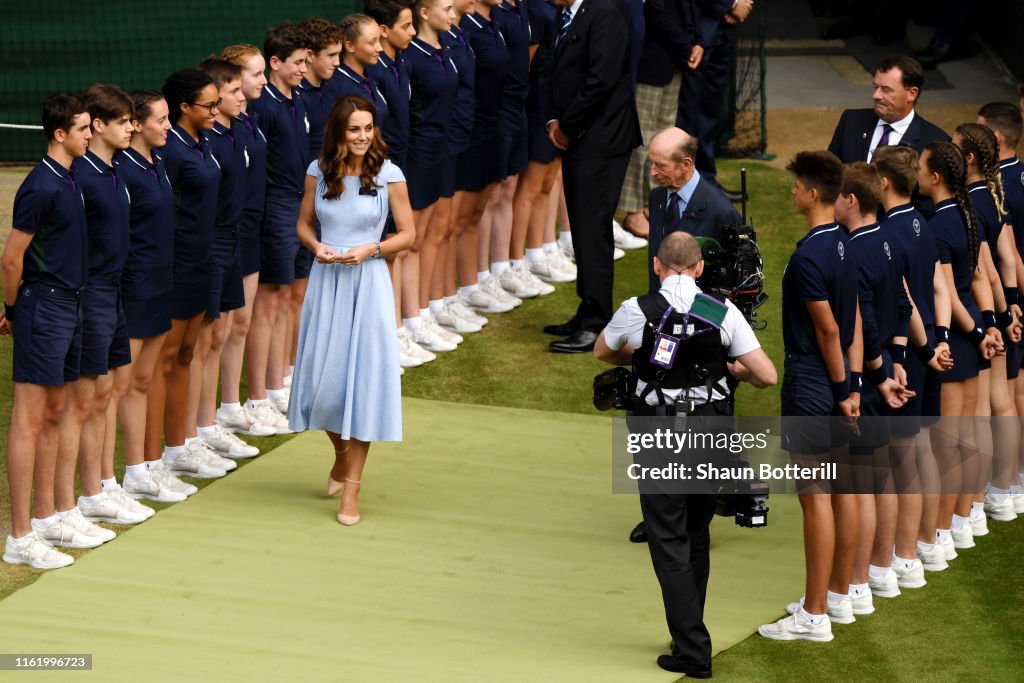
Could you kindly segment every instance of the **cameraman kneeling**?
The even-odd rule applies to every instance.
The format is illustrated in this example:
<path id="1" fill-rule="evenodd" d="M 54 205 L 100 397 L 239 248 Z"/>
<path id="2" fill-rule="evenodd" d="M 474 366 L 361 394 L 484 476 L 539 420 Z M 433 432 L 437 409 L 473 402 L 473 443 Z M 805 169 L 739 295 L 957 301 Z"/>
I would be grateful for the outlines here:
<path id="1" fill-rule="evenodd" d="M 596 341 L 594 353 L 598 359 L 617 365 L 632 365 L 636 381 L 637 402 L 633 415 L 731 415 L 731 392 L 727 375 L 763 388 L 777 382 L 776 370 L 741 313 L 731 302 L 714 299 L 702 293 L 695 283 L 704 268 L 700 248 L 694 237 L 681 231 L 666 235 L 652 263 L 661 283 L 660 293 L 625 300 Z M 709 571 L 709 526 L 716 506 L 713 495 L 641 494 L 640 499 L 654 569 L 662 589 L 669 630 L 673 640 L 672 654 L 659 656 L 658 663 L 664 669 L 700 678 L 711 677 L 711 640 L 702 619 Z"/>

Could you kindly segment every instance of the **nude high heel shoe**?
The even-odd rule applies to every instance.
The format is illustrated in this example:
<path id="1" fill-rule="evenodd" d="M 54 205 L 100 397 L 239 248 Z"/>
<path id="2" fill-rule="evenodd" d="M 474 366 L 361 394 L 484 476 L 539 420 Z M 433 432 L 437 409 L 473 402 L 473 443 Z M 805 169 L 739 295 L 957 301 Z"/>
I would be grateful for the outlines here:
<path id="1" fill-rule="evenodd" d="M 356 524 L 360 521 L 361 517 L 360 515 L 356 515 L 352 516 L 343 514 L 339 511 L 337 515 L 337 519 L 339 523 L 345 526 L 352 526 Z M 348 484 L 357 486 L 361 484 L 361 481 L 357 481 L 346 478 L 345 481 Z"/>
<path id="2" fill-rule="evenodd" d="M 332 497 L 343 491 L 345 485 L 344 482 L 334 481 L 329 472 L 327 486 L 327 491 L 328 497 Z M 347 452 L 347 447 L 342 451 L 335 450 L 336 459 L 340 456 Z"/>

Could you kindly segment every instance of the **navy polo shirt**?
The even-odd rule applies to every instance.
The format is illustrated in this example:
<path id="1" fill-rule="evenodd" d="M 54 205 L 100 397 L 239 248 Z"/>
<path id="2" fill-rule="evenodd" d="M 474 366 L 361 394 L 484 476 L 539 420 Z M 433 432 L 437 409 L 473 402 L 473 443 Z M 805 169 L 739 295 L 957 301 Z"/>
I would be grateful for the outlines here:
<path id="1" fill-rule="evenodd" d="M 906 336 L 912 309 L 903 286 L 903 279 L 906 273 L 906 261 L 898 242 L 876 223 L 853 230 L 848 241 L 858 267 L 858 293 L 862 322 L 862 331 L 865 359 L 872 360 L 881 355 L 881 347 L 890 344 L 894 336 Z"/>
<path id="2" fill-rule="evenodd" d="M 167 143 L 163 149 L 168 178 L 174 190 L 176 207 L 175 214 L 174 267 L 177 272 L 194 271 L 206 263 L 213 237 L 217 210 L 217 200 L 221 171 L 212 153 L 205 131 L 200 131 L 200 138 L 198 142 L 176 124 L 167 135 Z"/>
<path id="3" fill-rule="evenodd" d="M 242 223 L 247 183 L 247 172 L 248 154 L 243 124 L 233 122 L 231 128 L 227 128 L 219 122 L 215 122 L 213 130 L 208 134 L 211 150 L 221 169 L 220 181 L 218 188 L 215 226 L 217 230 L 233 231 L 239 229 Z"/>
<path id="4" fill-rule="evenodd" d="M 519 0 L 514 6 L 506 0 L 491 9 L 492 17 L 505 39 L 510 55 L 509 65 L 504 77 L 503 86 L 505 98 L 504 103 L 507 108 L 516 109 L 523 106 L 528 96 L 530 64 L 529 48 L 531 41 L 531 28 L 525 0 Z"/>
<path id="5" fill-rule="evenodd" d="M 474 90 L 476 78 L 476 58 L 461 28 L 455 25 L 448 31 L 440 34 L 440 41 L 447 51 L 458 72 L 459 86 L 452 115 L 452 123 L 449 129 L 449 148 L 452 153 L 461 152 L 468 148 L 471 141 L 475 115 L 475 97 Z"/>
<path id="6" fill-rule="evenodd" d="M 307 112 L 310 126 L 309 135 L 309 153 L 311 159 L 318 158 L 323 145 L 326 123 L 331 109 L 338 98 L 330 93 L 327 86 L 330 81 L 324 82 L 318 87 L 312 84 L 304 77 L 299 87 L 302 96 L 302 100 Z"/>
<path id="7" fill-rule="evenodd" d="M 485 19 L 479 14 L 463 15 L 461 24 L 470 45 L 476 56 L 476 75 L 475 94 L 476 102 L 474 136 L 481 141 L 496 137 L 499 124 L 499 115 L 503 94 L 502 82 L 509 65 L 509 52 L 503 35 L 496 28 L 493 22 Z"/>
<path id="8" fill-rule="evenodd" d="M 123 271 L 122 284 L 124 291 L 139 299 L 148 299 L 166 294 L 172 290 L 175 222 L 175 195 L 167 175 L 161 151 L 151 150 L 153 161 L 149 162 L 134 149 L 130 148 L 117 154 L 114 159 L 114 163 L 132 198 L 129 217 L 130 247 Z"/>
<path id="9" fill-rule="evenodd" d="M 246 183 L 245 200 L 243 210 L 243 224 L 248 227 L 257 227 L 261 224 L 265 206 L 265 202 L 267 175 L 267 139 L 259 125 L 257 115 L 250 113 L 242 113 L 236 120 L 245 126 L 246 147 L 248 154 L 248 169 Z"/>
<path id="10" fill-rule="evenodd" d="M 343 96 L 352 94 L 359 95 L 372 102 L 377 110 L 375 125 L 382 126 L 389 116 L 389 103 L 367 68 L 365 75 L 361 76 L 345 64 L 341 64 L 336 70 L 331 79 L 323 86 L 332 99 L 331 105 Z"/>
<path id="11" fill-rule="evenodd" d="M 988 243 L 994 265 L 998 269 L 1000 264 L 997 246 L 998 240 L 1004 221 L 996 207 L 994 199 L 985 181 L 978 181 L 968 185 L 968 191 L 979 226 L 979 237 Z"/>
<path id="12" fill-rule="evenodd" d="M 940 263 L 951 265 L 955 287 L 958 295 L 965 307 L 978 317 L 980 313 L 972 293 L 971 285 L 975 264 L 971 263 L 968 242 L 964 222 L 955 199 L 951 198 L 937 204 L 929 222 L 934 233 Z"/>
<path id="13" fill-rule="evenodd" d="M 129 222 L 131 198 L 124 180 L 120 178 L 115 167 L 109 165 L 90 150 L 82 157 L 75 160 L 72 165 L 75 177 L 82 189 L 85 200 L 87 225 L 89 237 L 89 279 L 119 280 L 129 249 Z"/>
<path id="14" fill-rule="evenodd" d="M 79 290 L 85 283 L 89 268 L 88 253 L 88 236 L 84 196 L 73 174 L 49 156 L 44 156 L 41 163 L 30 171 L 16 193 L 13 208 L 13 228 L 31 234 L 33 238 L 24 256 L 22 278 L 24 283 Z"/>
<path id="15" fill-rule="evenodd" d="M 312 158 L 309 153 L 310 122 L 299 90 L 293 88 L 290 98 L 284 96 L 273 84 L 268 83 L 259 99 L 250 105 L 251 110 L 258 115 L 259 124 L 268 141 L 267 154 L 267 193 L 288 195 L 297 199 L 304 192 L 305 172 Z"/>
<path id="16" fill-rule="evenodd" d="M 1008 222 L 1012 224 L 1017 247 L 1019 252 L 1024 254 L 1024 166 L 1017 157 L 1011 157 L 1000 161 L 1000 170 L 1005 198 L 1004 202 L 1005 208 L 1008 213 Z"/>
<path id="17" fill-rule="evenodd" d="M 898 242 L 906 261 L 907 272 L 906 277 L 908 288 L 925 326 L 934 325 L 934 271 L 938 255 L 933 231 L 924 217 L 911 203 L 894 207 L 888 211 L 882 223 L 882 233 Z"/>
<path id="18" fill-rule="evenodd" d="M 381 93 L 388 103 L 388 113 L 380 117 L 381 132 L 393 158 L 403 160 L 408 148 L 410 136 L 409 104 L 411 95 L 411 87 L 408 69 L 403 53 L 396 53 L 396 59 L 392 60 L 386 53 L 381 52 L 377 64 L 367 68 L 367 73 L 380 89 Z"/>
<path id="19" fill-rule="evenodd" d="M 528 4 L 528 10 L 531 29 L 531 43 L 538 46 L 530 63 L 529 88 L 527 108 L 532 118 L 546 123 L 550 118 L 550 90 L 549 85 L 552 51 L 555 37 L 560 29 L 560 10 L 548 0 L 534 0 Z"/>
<path id="20" fill-rule="evenodd" d="M 429 167 L 440 164 L 445 155 L 448 142 L 448 131 L 459 86 L 459 78 L 456 68 L 448 54 L 441 48 L 436 48 L 416 38 L 411 43 L 406 53 L 406 60 L 409 68 L 412 93 L 410 104 L 410 116 L 411 136 L 408 156 L 410 161 L 415 161 L 420 167 Z"/>
<path id="21" fill-rule="evenodd" d="M 818 225 L 800 240 L 784 272 L 782 286 L 783 293 L 782 310 L 784 345 L 786 353 L 821 355 L 816 339 L 814 325 L 805 304 L 810 301 L 828 301 L 840 332 L 840 343 L 844 352 L 853 342 L 857 304 L 858 271 L 856 262 L 849 246 L 847 233 L 836 223 Z"/>

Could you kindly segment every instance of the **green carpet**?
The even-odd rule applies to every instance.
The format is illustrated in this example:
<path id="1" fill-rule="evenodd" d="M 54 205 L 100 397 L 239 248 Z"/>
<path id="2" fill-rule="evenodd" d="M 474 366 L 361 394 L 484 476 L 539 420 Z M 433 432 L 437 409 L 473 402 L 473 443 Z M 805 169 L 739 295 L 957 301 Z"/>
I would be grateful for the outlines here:
<path id="1" fill-rule="evenodd" d="M 673 678 L 653 663 L 669 642 L 660 597 L 646 548 L 625 541 L 640 512 L 635 496 L 610 494 L 610 421 L 605 418 L 405 399 L 405 443 L 374 445 L 365 474 L 359 526 L 345 529 L 334 520 L 338 503 L 323 492 L 332 452 L 322 433 L 304 434 L 102 548 L 83 555 L 73 567 L 51 573 L 0 602 L 0 650 L 9 653 L 91 653 L 101 680 L 198 680 L 665 681 Z M 708 622 L 717 652 L 742 640 L 761 623 L 778 617 L 780 605 L 800 594 L 803 580 L 799 508 L 793 495 L 772 497 L 772 526 L 759 530 L 740 529 L 721 517 L 714 522 Z M 34 678 L 67 677 L 67 673 L 38 673 Z"/>

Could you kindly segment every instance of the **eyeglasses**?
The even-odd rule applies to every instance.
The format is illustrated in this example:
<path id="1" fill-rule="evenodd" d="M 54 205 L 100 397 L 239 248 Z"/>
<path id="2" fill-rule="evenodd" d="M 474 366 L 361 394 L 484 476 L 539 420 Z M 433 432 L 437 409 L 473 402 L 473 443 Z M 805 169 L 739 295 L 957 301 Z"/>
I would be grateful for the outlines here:
<path id="1" fill-rule="evenodd" d="M 211 115 L 217 110 L 218 110 L 222 102 L 222 99 L 219 99 L 215 102 L 207 104 L 195 103 L 190 103 L 190 106 L 194 106 L 204 108 L 208 110 Z"/>

